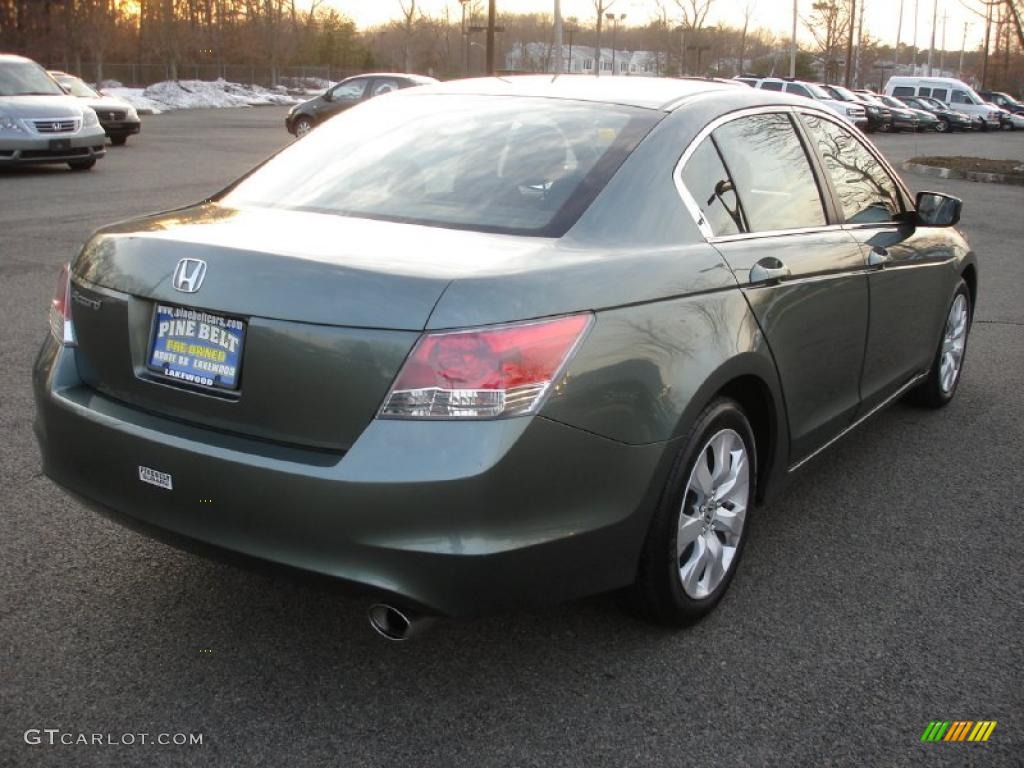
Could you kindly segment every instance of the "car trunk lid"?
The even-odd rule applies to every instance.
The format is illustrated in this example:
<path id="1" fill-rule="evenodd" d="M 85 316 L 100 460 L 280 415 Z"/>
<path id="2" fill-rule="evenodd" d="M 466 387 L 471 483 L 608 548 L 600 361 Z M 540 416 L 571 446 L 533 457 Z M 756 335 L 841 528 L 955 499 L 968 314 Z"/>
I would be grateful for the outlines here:
<path id="1" fill-rule="evenodd" d="M 78 344 L 77 357 L 81 378 L 97 391 L 152 412 L 213 428 L 268 440 L 333 450 L 346 450 L 375 415 L 401 365 L 453 276 L 472 273 L 484 250 L 509 256 L 538 248 L 538 241 L 298 212 L 238 210 L 205 205 L 108 228 L 92 239 L 73 266 L 72 312 Z M 242 321 L 245 329 L 237 389 L 208 388 L 174 379 L 151 367 L 155 313 L 163 305 Z M 206 265 L 204 280 L 194 293 L 179 291 L 171 283 L 181 259 L 201 259 Z"/>

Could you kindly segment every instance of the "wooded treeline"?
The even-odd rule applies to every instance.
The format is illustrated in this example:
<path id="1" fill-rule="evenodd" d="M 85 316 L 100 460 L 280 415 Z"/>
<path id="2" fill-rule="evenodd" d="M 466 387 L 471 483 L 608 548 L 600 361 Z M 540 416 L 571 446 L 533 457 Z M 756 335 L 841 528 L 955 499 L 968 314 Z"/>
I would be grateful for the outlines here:
<path id="1" fill-rule="evenodd" d="M 135 77 L 146 80 L 199 76 L 208 78 L 244 67 L 258 68 L 270 84 L 299 67 L 321 67 L 333 77 L 372 69 L 415 71 L 445 78 L 479 74 L 484 70 L 485 0 L 449 0 L 440 11 L 426 12 L 417 0 L 378 0 L 394 7 L 393 22 L 361 31 L 343 12 L 345 1 L 307 0 L 0 0 L 0 51 L 20 52 L 52 67 L 66 68 L 96 82 L 111 74 L 113 63 L 120 65 L 114 75 L 125 79 L 124 66 L 131 65 Z M 730 0 L 739 10 L 725 23 L 709 25 L 706 19 L 726 0 L 646 0 L 646 15 L 624 0 L 592 0 L 592 16 L 565 20 L 563 42 L 577 49 L 601 47 L 654 52 L 659 74 L 789 74 L 788 36 L 750 27 L 755 0 Z M 976 16 L 975 29 L 989 28 L 987 58 L 977 48 L 964 51 L 962 75 L 986 80 L 986 86 L 1019 92 L 1024 88 L 1024 35 L 1021 30 L 1023 0 L 963 0 Z M 849 48 L 851 0 L 815 0 L 801 17 L 804 44 L 797 61 L 797 76 L 841 81 Z M 926 63 L 924 31 L 916 51 L 909 46 L 909 0 L 899 52 L 875 40 L 869 28 L 854 31 L 854 76 L 861 85 L 877 85 L 892 64 Z M 501 14 L 498 20 L 498 67 L 503 68 L 506 53 L 531 42 L 547 46 L 547 55 L 520 65 L 542 71 L 553 66 L 554 30 L 550 14 Z M 950 28 L 945 51 L 933 54 L 933 67 L 960 72 L 960 33 Z M 621 23 L 605 18 L 629 5 L 630 17 Z"/>

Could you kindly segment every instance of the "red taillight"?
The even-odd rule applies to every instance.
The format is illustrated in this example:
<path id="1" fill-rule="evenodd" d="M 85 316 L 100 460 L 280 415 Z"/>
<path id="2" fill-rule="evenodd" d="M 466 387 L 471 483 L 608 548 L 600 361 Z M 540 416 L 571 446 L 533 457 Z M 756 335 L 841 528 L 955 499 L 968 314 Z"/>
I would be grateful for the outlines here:
<path id="1" fill-rule="evenodd" d="M 64 345 L 71 345 L 75 343 L 74 332 L 71 319 L 70 296 L 70 278 L 69 265 L 65 264 L 61 267 L 49 313 L 50 328 L 55 340 Z"/>
<path id="2" fill-rule="evenodd" d="M 550 320 L 474 330 L 428 334 L 420 339 L 398 376 L 381 410 L 381 416 L 396 418 L 491 418 L 531 413 L 537 409 L 549 387 L 555 381 L 592 318 L 591 314 L 580 314 Z"/>

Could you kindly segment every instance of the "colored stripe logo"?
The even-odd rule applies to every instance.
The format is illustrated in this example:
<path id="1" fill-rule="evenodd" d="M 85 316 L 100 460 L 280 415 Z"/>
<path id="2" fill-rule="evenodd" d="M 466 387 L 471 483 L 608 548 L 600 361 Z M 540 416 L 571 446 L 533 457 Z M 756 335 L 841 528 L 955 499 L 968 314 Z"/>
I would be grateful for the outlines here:
<path id="1" fill-rule="evenodd" d="M 960 742 L 964 741 L 979 742 L 987 741 L 995 728 L 997 721 L 930 721 L 921 736 L 920 741 L 925 742 L 952 741 Z"/>

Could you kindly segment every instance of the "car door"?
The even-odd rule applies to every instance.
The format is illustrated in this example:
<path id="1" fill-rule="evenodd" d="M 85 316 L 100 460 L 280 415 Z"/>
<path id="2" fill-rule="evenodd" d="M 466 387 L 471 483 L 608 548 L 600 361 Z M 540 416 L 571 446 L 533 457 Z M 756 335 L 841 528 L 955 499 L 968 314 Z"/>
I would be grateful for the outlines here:
<path id="1" fill-rule="evenodd" d="M 353 106 L 361 101 L 366 93 L 370 78 L 361 77 L 347 80 L 339 84 L 329 91 L 331 98 L 323 104 L 319 119 L 323 120 Z"/>
<path id="2" fill-rule="evenodd" d="M 875 152 L 842 124 L 817 114 L 800 114 L 826 171 L 846 230 L 859 242 L 869 269 L 870 319 L 861 388 L 863 406 L 866 410 L 888 398 L 926 368 L 933 357 L 955 273 L 955 252 L 939 230 L 916 226 L 903 215 L 910 206 L 909 197 Z"/>
<path id="3" fill-rule="evenodd" d="M 685 162 L 681 178 L 702 229 L 731 267 L 773 353 L 784 392 L 790 427 L 792 460 L 803 459 L 850 424 L 859 406 L 859 378 L 863 361 L 868 318 L 868 292 L 863 253 L 850 234 L 831 222 L 831 201 L 825 197 L 790 111 L 755 110 L 727 120 L 710 131 Z"/>

